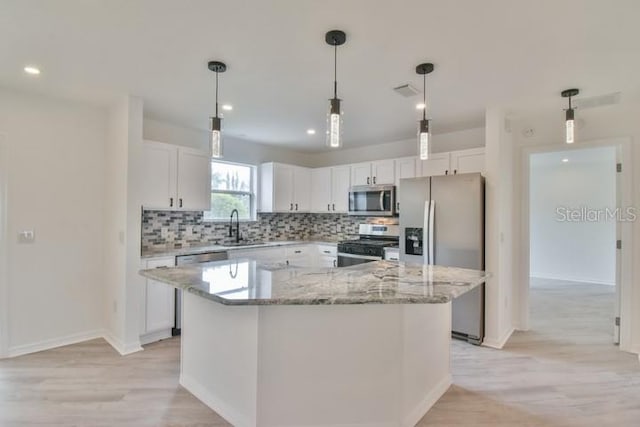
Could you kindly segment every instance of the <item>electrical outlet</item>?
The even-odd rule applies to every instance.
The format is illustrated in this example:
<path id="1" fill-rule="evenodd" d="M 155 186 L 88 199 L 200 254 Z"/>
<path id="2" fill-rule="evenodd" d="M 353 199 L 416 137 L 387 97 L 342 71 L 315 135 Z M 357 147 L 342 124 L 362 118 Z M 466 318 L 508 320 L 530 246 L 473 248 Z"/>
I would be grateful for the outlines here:
<path id="1" fill-rule="evenodd" d="M 18 233 L 18 243 L 25 244 L 30 244 L 35 242 L 35 234 L 34 230 L 23 230 Z"/>

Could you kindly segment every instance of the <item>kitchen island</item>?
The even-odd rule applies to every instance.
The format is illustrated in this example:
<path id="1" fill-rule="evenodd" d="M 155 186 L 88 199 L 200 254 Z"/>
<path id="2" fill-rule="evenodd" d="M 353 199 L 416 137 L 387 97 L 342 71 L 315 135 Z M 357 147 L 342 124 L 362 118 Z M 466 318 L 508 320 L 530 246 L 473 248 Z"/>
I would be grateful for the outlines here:
<path id="1" fill-rule="evenodd" d="M 184 267 L 143 270 L 143 276 L 184 289 L 180 384 L 235 426 L 414 426 L 451 384 L 450 358 L 451 300 L 482 284 L 487 277 L 482 271 L 381 261 L 336 269 L 260 263 L 250 259 L 238 259 Z"/>

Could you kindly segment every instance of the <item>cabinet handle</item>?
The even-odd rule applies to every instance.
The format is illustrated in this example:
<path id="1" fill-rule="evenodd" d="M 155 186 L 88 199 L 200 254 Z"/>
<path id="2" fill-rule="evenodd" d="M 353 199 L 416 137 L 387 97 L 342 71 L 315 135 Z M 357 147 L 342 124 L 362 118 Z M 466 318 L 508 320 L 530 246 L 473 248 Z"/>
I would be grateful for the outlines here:
<path id="1" fill-rule="evenodd" d="M 293 210 L 293 203 L 291 203 L 290 206 L 290 210 Z"/>
<path id="2" fill-rule="evenodd" d="M 183 206 L 183 200 L 181 197 L 179 200 L 179 207 L 182 208 Z"/>
<path id="3" fill-rule="evenodd" d="M 376 178 L 374 175 L 373 180 L 373 184 L 376 184 Z"/>
<path id="4" fill-rule="evenodd" d="M 330 252 L 331 251 L 327 250 L 322 251 L 326 254 L 330 254 Z"/>
<path id="5" fill-rule="evenodd" d="M 302 252 L 301 250 L 295 250 L 294 253 L 298 254 Z"/>
<path id="6" fill-rule="evenodd" d="M 295 210 L 298 211 L 298 203 L 296 203 L 295 206 Z"/>
<path id="7" fill-rule="evenodd" d="M 327 210 L 330 211 L 331 211 L 330 204 L 327 204 Z"/>
<path id="8" fill-rule="evenodd" d="M 337 267 L 337 260 L 334 259 L 333 262 L 333 266 L 336 267 Z"/>
<path id="9" fill-rule="evenodd" d="M 174 201 L 173 197 L 171 197 L 170 200 L 170 207 L 173 207 Z"/>
<path id="10" fill-rule="evenodd" d="M 457 169 L 454 169 L 454 175 L 457 174 Z"/>
<path id="11" fill-rule="evenodd" d="M 445 175 L 448 175 L 448 170 L 445 170 Z"/>
<path id="12" fill-rule="evenodd" d="M 367 177 L 367 184 L 370 184 L 370 177 Z"/>
<path id="13" fill-rule="evenodd" d="M 286 260 L 286 264 L 288 267 L 289 263 L 289 260 Z"/>
<path id="14" fill-rule="evenodd" d="M 331 205 L 333 206 L 333 211 L 335 211 L 335 204 Z"/>

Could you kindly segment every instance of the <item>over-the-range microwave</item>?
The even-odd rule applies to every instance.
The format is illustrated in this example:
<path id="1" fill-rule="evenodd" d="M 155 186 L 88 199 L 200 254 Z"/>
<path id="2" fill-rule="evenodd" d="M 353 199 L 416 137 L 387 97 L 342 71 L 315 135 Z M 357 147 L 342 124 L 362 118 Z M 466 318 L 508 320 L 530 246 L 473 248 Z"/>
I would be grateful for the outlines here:
<path id="1" fill-rule="evenodd" d="M 395 209 L 396 189 L 394 185 L 368 185 L 364 186 L 351 186 L 349 193 L 349 207 L 348 211 L 349 215 L 376 216 L 393 216 L 396 214 Z"/>

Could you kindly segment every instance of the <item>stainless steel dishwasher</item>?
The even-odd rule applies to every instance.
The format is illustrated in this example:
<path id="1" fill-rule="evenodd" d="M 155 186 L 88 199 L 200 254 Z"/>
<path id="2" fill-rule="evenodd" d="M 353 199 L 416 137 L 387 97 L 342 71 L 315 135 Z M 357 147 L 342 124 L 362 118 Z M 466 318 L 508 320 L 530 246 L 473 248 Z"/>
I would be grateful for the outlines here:
<path id="1" fill-rule="evenodd" d="M 205 263 L 215 261 L 227 260 L 228 256 L 227 251 L 221 252 L 209 252 L 194 254 L 176 256 L 176 266 L 184 266 L 194 264 Z M 174 314 L 175 312 L 174 326 L 172 329 L 172 336 L 180 335 L 181 331 L 182 315 L 182 290 L 177 288 L 175 290 L 175 307 Z"/>

